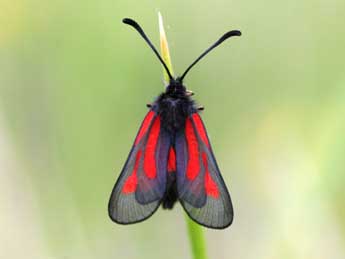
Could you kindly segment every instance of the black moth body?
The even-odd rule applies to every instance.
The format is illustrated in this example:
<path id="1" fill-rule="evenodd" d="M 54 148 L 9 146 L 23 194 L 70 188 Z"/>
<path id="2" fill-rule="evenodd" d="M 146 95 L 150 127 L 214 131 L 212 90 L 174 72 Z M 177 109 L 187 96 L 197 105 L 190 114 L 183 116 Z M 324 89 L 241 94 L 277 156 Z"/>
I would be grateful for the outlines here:
<path id="1" fill-rule="evenodd" d="M 197 112 L 198 110 L 195 105 L 194 101 L 190 97 L 191 93 L 186 91 L 186 87 L 182 85 L 180 79 L 175 80 L 171 80 L 170 84 L 167 87 L 166 92 L 162 93 L 152 105 L 152 109 L 156 111 L 160 115 L 161 119 L 162 126 L 166 131 L 170 133 L 171 139 L 171 143 L 175 143 L 175 139 L 176 133 L 183 131 L 185 127 L 185 122 L 187 117 L 192 114 Z M 178 198 L 177 188 L 176 183 L 176 174 L 168 174 L 167 183 L 167 187 L 166 192 L 162 201 L 162 205 L 164 209 L 172 209 L 174 205 Z"/>

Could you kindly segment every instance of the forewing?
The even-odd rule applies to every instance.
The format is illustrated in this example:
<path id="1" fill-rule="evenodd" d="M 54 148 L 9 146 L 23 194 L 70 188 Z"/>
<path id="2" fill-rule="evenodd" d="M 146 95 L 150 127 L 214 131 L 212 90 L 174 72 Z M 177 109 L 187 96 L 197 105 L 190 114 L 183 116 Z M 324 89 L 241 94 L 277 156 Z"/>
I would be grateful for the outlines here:
<path id="1" fill-rule="evenodd" d="M 166 176 L 168 152 L 171 143 L 169 134 L 161 127 L 160 118 L 152 109 L 146 116 L 140 128 L 131 151 L 122 171 L 114 187 L 109 201 L 108 212 L 112 220 L 118 223 L 127 224 L 139 222 L 151 216 L 159 206 L 166 190 Z"/>
<path id="2" fill-rule="evenodd" d="M 178 133 L 175 141 L 177 168 L 177 188 L 180 201 L 189 216 L 198 223 L 207 227 L 220 229 L 228 226 L 232 223 L 233 217 L 233 209 L 229 193 L 223 180 L 214 157 L 204 125 L 198 113 L 194 113 L 186 119 L 185 130 Z"/>

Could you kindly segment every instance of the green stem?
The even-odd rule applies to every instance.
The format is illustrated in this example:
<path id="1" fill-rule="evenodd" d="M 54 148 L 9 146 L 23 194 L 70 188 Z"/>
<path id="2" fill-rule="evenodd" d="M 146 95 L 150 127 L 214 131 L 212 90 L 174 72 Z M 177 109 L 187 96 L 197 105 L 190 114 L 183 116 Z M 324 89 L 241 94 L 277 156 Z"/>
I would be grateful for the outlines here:
<path id="1" fill-rule="evenodd" d="M 205 240 L 203 230 L 200 226 L 195 223 L 186 215 L 186 220 L 188 231 L 193 257 L 193 259 L 207 259 Z M 173 71 L 168 44 L 164 28 L 163 21 L 161 14 L 159 12 L 159 20 L 160 38 L 161 54 L 162 58 L 168 67 L 169 70 L 172 76 L 173 75 Z M 163 71 L 164 77 L 166 83 L 169 83 L 169 78 L 164 69 Z"/>
<path id="2" fill-rule="evenodd" d="M 203 229 L 193 221 L 186 215 L 186 222 L 187 224 L 190 241 L 193 257 L 193 259 L 207 259 L 207 254 Z"/>

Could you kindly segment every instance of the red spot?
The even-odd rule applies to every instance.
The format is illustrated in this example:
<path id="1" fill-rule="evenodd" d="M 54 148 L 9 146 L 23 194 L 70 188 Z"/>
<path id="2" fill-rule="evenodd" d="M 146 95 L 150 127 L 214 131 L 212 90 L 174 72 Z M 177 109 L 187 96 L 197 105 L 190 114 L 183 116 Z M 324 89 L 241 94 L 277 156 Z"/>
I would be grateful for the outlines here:
<path id="1" fill-rule="evenodd" d="M 212 178 L 209 172 L 208 165 L 207 157 L 206 153 L 203 152 L 202 155 L 203 163 L 206 171 L 205 174 L 205 186 L 206 194 L 216 199 L 218 199 L 219 195 L 219 191 L 217 186 L 213 179 Z"/>
<path id="2" fill-rule="evenodd" d="M 135 141 L 135 145 L 137 145 L 140 141 L 144 135 L 147 131 L 155 114 L 153 111 L 150 111 L 145 117 L 138 134 Z"/>
<path id="3" fill-rule="evenodd" d="M 186 174 L 188 179 L 193 181 L 198 174 L 200 170 L 199 159 L 199 155 L 198 144 L 194 129 L 190 118 L 187 118 L 185 128 L 185 133 L 187 142 L 188 150 L 188 159 L 187 170 Z"/>
<path id="4" fill-rule="evenodd" d="M 141 150 L 139 150 L 136 156 L 135 163 L 132 173 L 127 179 L 124 184 L 123 187 L 122 192 L 126 194 L 129 194 L 135 192 L 137 184 L 137 172 L 141 155 Z"/>
<path id="5" fill-rule="evenodd" d="M 160 131 L 160 118 L 158 115 L 154 122 L 150 131 L 145 151 L 144 164 L 144 171 L 147 177 L 152 179 L 156 177 L 156 158 L 155 160 L 156 148 Z"/>
<path id="6" fill-rule="evenodd" d="M 171 172 L 176 172 L 176 156 L 174 148 L 170 147 L 169 151 L 168 160 L 167 168 L 168 172 L 173 173 Z"/>
<path id="7" fill-rule="evenodd" d="M 199 135 L 202 140 L 207 146 L 209 149 L 210 147 L 210 146 L 206 131 L 206 130 L 200 117 L 199 114 L 195 113 L 192 116 L 195 126 Z"/>

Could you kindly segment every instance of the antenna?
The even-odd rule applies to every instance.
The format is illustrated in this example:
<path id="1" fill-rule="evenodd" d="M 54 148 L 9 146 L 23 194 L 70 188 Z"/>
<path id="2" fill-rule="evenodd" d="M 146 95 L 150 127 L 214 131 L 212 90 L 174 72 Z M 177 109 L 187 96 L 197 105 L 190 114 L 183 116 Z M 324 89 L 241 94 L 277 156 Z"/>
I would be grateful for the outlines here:
<path id="1" fill-rule="evenodd" d="M 201 54 L 192 64 L 188 67 L 180 78 L 179 78 L 181 81 L 182 83 L 183 79 L 192 67 L 199 61 L 207 54 L 213 49 L 219 45 L 224 41 L 231 37 L 236 36 L 241 36 L 241 32 L 238 30 L 233 30 L 226 33 L 212 45 Z"/>
<path id="2" fill-rule="evenodd" d="M 146 35 L 143 30 L 137 22 L 129 18 L 124 18 L 122 22 L 131 26 L 138 31 L 138 32 L 148 44 L 154 52 L 164 67 L 168 75 L 170 80 L 174 79 L 173 78 L 167 66 L 152 43 L 151 42 Z"/>

